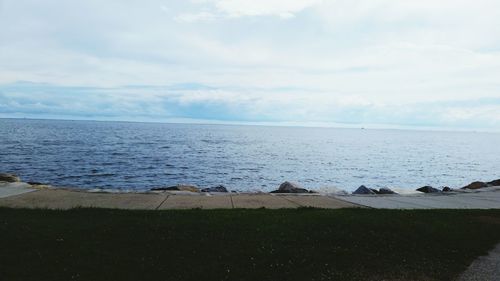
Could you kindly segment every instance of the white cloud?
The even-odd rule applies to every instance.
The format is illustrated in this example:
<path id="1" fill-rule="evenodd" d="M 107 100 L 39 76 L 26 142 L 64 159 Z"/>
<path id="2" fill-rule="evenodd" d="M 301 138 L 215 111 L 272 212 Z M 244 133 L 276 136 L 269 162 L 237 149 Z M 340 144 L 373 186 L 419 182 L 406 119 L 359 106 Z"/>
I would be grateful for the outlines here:
<path id="1" fill-rule="evenodd" d="M 493 0 L 480 0 L 476 1 L 462 0 L 446 0 L 436 1 L 432 0 L 410 1 L 378 0 L 336 0 L 334 1 L 325 1 L 320 5 L 314 7 L 315 11 L 326 24 L 327 28 L 335 30 L 344 29 L 350 29 L 354 26 L 362 27 L 365 32 L 376 32 L 379 39 L 419 42 L 427 44 L 435 44 L 461 46 L 467 48 L 477 48 L 500 42 L 500 37 L 494 36 L 500 32 L 498 21 L 500 14 L 500 2 Z"/>
<path id="2" fill-rule="evenodd" d="M 193 13 L 186 13 L 180 14 L 174 17 L 175 20 L 179 22 L 184 22 L 188 23 L 202 21 L 211 21 L 222 18 L 216 14 L 210 12 L 202 11 L 203 12 Z"/>
<path id="3" fill-rule="evenodd" d="M 204 5 L 205 9 L 210 9 L 213 11 L 201 11 L 193 13 L 182 13 L 174 17 L 176 21 L 184 22 L 211 21 L 218 19 L 238 18 L 242 17 L 263 16 L 274 16 L 283 19 L 287 19 L 295 17 L 295 14 L 322 2 L 322 0 L 206 0 L 202 1 L 192 1 L 195 3 Z"/>
<path id="4" fill-rule="evenodd" d="M 218 10 L 232 17 L 251 16 L 263 16 L 270 15 L 285 18 L 293 17 L 294 14 L 321 2 L 320 0 L 213 0 L 214 4 Z"/>
<path id="5" fill-rule="evenodd" d="M 469 108 L 464 106 L 447 108 L 442 112 L 441 117 L 443 121 L 453 123 L 458 123 L 466 121 L 473 120 L 481 121 L 483 125 L 500 125 L 500 105 L 496 105 L 486 105 L 478 107 Z"/>

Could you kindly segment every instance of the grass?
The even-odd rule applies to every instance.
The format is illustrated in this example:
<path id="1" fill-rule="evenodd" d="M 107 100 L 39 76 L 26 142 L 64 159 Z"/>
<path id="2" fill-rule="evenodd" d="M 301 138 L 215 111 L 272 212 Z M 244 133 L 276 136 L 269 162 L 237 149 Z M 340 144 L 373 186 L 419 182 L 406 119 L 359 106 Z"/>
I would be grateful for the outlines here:
<path id="1" fill-rule="evenodd" d="M 13 209 L 0 208 L 0 280 L 225 280 L 452 280 L 475 258 L 484 254 L 500 240 L 500 210 L 443 210 L 409 211 L 357 209 L 323 210 L 319 209 L 257 210 L 243 210 L 132 211 L 99 209 L 77 209 L 66 211 Z"/>

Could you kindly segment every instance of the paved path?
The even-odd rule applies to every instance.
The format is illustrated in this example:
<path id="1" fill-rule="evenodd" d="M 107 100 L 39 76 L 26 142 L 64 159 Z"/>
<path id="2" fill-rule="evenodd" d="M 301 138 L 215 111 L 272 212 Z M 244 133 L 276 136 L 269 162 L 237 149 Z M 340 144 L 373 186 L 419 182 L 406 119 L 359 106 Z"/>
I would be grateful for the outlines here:
<path id="1" fill-rule="evenodd" d="M 304 195 L 300 196 L 288 195 L 254 194 L 222 194 L 216 195 L 201 193 L 166 192 L 162 193 L 102 193 L 80 192 L 58 189 L 50 189 L 15 195 L 0 199 L 0 207 L 29 208 L 68 209 L 79 207 L 115 208 L 122 209 L 147 209 L 151 210 L 160 209 L 191 209 L 195 208 L 210 209 L 253 208 L 267 208 L 271 209 L 307 207 L 326 208 L 334 209 L 339 208 L 360 207 L 354 204 L 333 198 L 319 195 Z"/>
<path id="2" fill-rule="evenodd" d="M 500 187 L 491 187 L 474 191 L 433 194 L 398 195 L 358 195 L 336 196 L 335 198 L 368 207 L 386 209 L 493 209 L 500 209 Z"/>
<path id="3" fill-rule="evenodd" d="M 474 261 L 469 267 L 458 279 L 458 281 L 500 281 L 500 243 L 487 256 L 483 256 Z"/>
<path id="4" fill-rule="evenodd" d="M 12 196 L 30 192 L 34 191 L 37 189 L 33 189 L 32 186 L 26 183 L 20 182 L 17 182 L 13 183 L 0 183 L 0 198 L 6 198 Z"/>
<path id="5" fill-rule="evenodd" d="M 258 193 L 251 194 L 237 193 L 201 193 L 179 192 L 123 193 L 87 192 L 64 189 L 46 189 L 38 190 L 25 183 L 0 184 L 0 206 L 11 207 L 36 208 L 67 209 L 78 207 L 116 208 L 125 209 L 190 209 L 194 208 L 211 209 L 254 208 L 271 208 L 269 209 L 308 207 L 325 208 L 338 208 L 361 207 L 389 209 L 500 209 L 500 187 L 492 187 L 479 190 L 437 194 L 399 195 L 348 195 L 342 196 L 311 194 L 280 194 Z"/>

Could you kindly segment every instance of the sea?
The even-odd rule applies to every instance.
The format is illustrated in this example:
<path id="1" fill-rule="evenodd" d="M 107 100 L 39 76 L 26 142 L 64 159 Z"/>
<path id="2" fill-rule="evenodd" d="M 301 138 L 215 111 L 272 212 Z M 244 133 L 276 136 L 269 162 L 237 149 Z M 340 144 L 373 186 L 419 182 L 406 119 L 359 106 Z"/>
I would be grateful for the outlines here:
<path id="1" fill-rule="evenodd" d="M 460 187 L 477 180 L 486 181 L 500 178 L 500 133 L 401 130 L 393 129 L 361 129 L 262 126 L 240 125 L 213 125 L 119 122 L 44 120 L 22 119 L 0 119 L 0 172 L 16 173 L 25 181 L 39 182 L 63 187 L 92 189 L 96 188 L 123 191 L 141 191 L 180 184 L 193 184 L 202 188 L 223 185 L 232 191 L 249 192 L 266 192 L 276 189 L 284 181 L 295 182 L 308 189 L 327 192 L 334 189 L 353 190 L 362 185 L 372 188 L 386 187 L 413 190 L 424 185 Z"/>

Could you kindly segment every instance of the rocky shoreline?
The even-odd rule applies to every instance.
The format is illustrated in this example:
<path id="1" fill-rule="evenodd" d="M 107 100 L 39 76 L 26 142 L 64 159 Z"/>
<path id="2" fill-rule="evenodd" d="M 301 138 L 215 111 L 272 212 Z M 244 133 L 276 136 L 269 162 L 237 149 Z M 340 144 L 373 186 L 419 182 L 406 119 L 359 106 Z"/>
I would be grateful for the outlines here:
<path id="1" fill-rule="evenodd" d="M 290 182 L 284 182 L 276 190 L 269 192 L 243 192 L 231 191 L 223 186 L 219 186 L 203 189 L 193 185 L 179 185 L 156 188 L 151 190 L 134 190 L 84 189 L 54 186 L 36 182 L 23 182 L 17 175 L 7 174 L 0 174 L 0 207 L 66 209 L 85 207 L 98 208 L 141 209 L 159 210 L 168 209 L 209 209 L 268 208 L 272 209 L 309 207 L 334 209 L 341 208 L 409 209 L 500 209 L 500 188 L 498 180 L 480 184 L 476 183 L 457 189 L 436 188 L 425 186 L 410 194 L 403 190 L 399 192 L 387 188 L 373 189 L 364 186 L 360 187 L 352 193 L 340 190 L 325 192 L 312 191 Z"/>
<path id="2" fill-rule="evenodd" d="M 130 193 L 130 191 L 102 189 L 101 188 L 89 189 L 59 187 L 37 182 L 23 182 L 18 175 L 7 173 L 0 173 L 0 184 L 4 184 L 15 183 L 26 188 L 41 189 L 69 189 L 77 191 L 90 192 Z M 158 187 L 143 191 L 133 191 L 136 193 L 161 192 L 205 193 L 238 193 L 240 192 L 230 190 L 226 187 L 221 185 L 205 188 L 201 188 L 195 185 L 185 184 L 178 184 L 174 186 Z M 453 188 L 446 186 L 440 188 L 436 188 L 431 186 L 425 186 L 415 189 L 415 193 L 436 193 L 459 192 L 470 190 L 477 190 L 490 187 L 500 186 L 500 179 L 487 182 L 475 181 L 463 187 L 457 188 Z M 332 193 L 336 195 L 398 195 L 398 192 L 387 187 L 377 189 L 371 188 L 362 185 L 351 193 L 344 190 L 335 188 Z M 293 182 L 285 181 L 277 189 L 270 192 L 272 194 L 316 194 L 321 192 L 307 189 L 298 184 Z M 242 192 L 245 193 L 267 193 L 265 192 Z"/>

